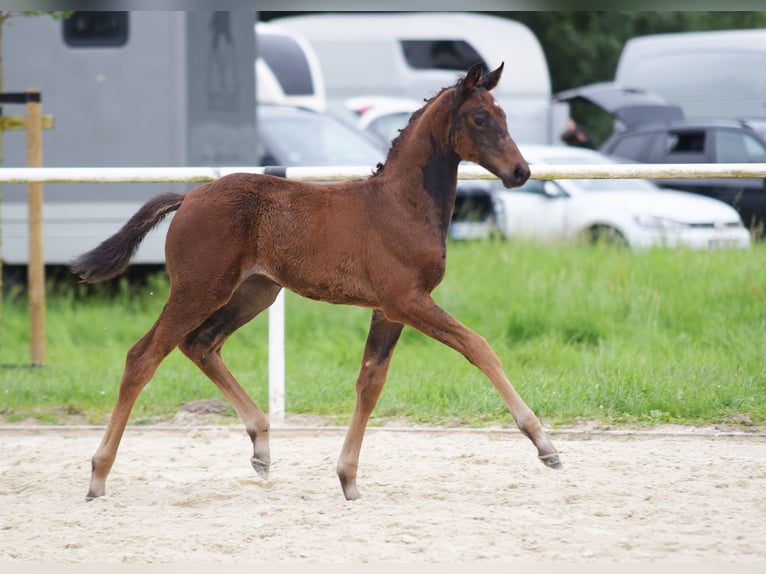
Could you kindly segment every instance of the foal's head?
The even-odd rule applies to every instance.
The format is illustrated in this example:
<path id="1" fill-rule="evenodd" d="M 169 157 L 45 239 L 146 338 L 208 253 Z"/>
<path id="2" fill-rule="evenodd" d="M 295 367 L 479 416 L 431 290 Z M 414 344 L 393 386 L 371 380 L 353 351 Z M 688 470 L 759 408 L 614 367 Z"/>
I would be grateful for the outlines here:
<path id="1" fill-rule="evenodd" d="M 453 148 L 461 159 L 477 163 L 501 179 L 506 188 L 520 186 L 526 182 L 530 174 L 529 167 L 509 133 L 505 113 L 490 92 L 497 84 L 502 74 L 503 64 L 493 71 L 482 76 L 482 64 L 477 64 L 470 69 L 464 78 L 455 87 L 455 103 L 450 138 Z"/>

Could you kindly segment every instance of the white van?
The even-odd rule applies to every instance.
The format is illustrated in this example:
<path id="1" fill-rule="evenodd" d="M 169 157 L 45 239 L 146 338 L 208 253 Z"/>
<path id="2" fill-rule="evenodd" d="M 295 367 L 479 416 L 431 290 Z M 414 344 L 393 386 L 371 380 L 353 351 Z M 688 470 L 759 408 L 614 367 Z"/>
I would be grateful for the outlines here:
<path id="1" fill-rule="evenodd" d="M 766 118 L 766 29 L 753 29 L 648 35 L 634 38 L 626 42 L 617 65 L 614 81 L 625 86 L 641 88 L 659 95 L 669 102 L 680 106 L 687 118 Z"/>
<path id="2" fill-rule="evenodd" d="M 385 96 L 407 97 L 421 101 L 436 94 L 442 88 L 452 84 L 474 64 L 483 61 L 490 70 L 505 62 L 503 78 L 492 93 L 507 112 L 510 134 L 521 143 L 556 143 L 566 127 L 568 105 L 552 106 L 549 69 L 541 45 L 529 28 L 514 20 L 475 13 L 410 13 L 329 13 L 282 17 L 270 22 L 301 34 L 312 45 L 319 59 L 326 92 L 328 112 L 347 117 L 346 101 L 354 97 Z"/>
<path id="3" fill-rule="evenodd" d="M 258 103 L 291 105 L 308 108 L 318 112 L 326 112 L 325 90 L 318 59 L 309 43 L 300 35 L 275 25 L 258 21 L 255 26 L 256 40 L 256 58 L 255 67 L 256 87 L 256 98 Z"/>

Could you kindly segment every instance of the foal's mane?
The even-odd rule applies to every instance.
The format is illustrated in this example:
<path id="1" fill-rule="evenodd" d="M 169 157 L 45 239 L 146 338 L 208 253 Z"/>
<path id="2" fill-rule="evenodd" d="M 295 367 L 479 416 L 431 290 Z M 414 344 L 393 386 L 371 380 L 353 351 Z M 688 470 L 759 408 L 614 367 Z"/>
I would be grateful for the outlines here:
<path id="1" fill-rule="evenodd" d="M 465 80 L 465 76 L 458 79 L 454 85 L 443 87 L 440 91 L 430 98 L 424 100 L 424 105 L 420 108 L 412 113 L 406 126 L 399 130 L 399 134 L 394 138 L 389 149 L 386 159 L 383 163 L 378 163 L 375 170 L 372 175 L 372 178 L 382 173 L 389 160 L 397 155 L 401 147 L 402 142 L 406 139 L 413 126 L 417 123 L 427 108 L 428 108 L 443 94 L 447 91 L 460 88 Z"/>

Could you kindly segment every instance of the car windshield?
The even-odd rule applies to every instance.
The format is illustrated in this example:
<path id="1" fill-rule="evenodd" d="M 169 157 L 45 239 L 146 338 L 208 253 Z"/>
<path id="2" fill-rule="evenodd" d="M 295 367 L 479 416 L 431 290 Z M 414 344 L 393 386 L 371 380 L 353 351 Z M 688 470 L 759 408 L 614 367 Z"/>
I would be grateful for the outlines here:
<path id="1" fill-rule="evenodd" d="M 329 117 L 307 111 L 306 113 L 275 114 L 265 113 L 259 114 L 258 123 L 259 132 L 268 153 L 264 164 L 292 166 L 374 166 L 385 158 L 385 153 L 359 132 Z"/>
<path id="2" fill-rule="evenodd" d="M 367 129 L 370 130 L 387 143 L 389 143 L 398 136 L 399 132 L 407 125 L 411 112 L 403 111 L 384 115 L 371 121 Z"/>
<path id="3" fill-rule="evenodd" d="M 658 189 L 656 185 L 650 181 L 643 179 L 571 179 L 571 183 L 584 191 L 604 192 L 639 191 L 654 191 Z M 544 158 L 541 163 L 553 165 L 589 165 L 614 164 L 617 162 L 612 161 L 605 157 L 597 157 L 587 158 L 579 156 L 559 156 L 555 157 Z"/>

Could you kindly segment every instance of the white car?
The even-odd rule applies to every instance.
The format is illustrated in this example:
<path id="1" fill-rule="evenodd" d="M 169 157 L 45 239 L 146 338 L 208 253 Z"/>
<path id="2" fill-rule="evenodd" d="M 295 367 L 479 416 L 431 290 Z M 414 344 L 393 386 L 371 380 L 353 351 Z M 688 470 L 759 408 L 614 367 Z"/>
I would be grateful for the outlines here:
<path id="1" fill-rule="evenodd" d="M 406 126 L 412 113 L 424 105 L 424 102 L 406 98 L 383 96 L 354 97 L 346 101 L 346 108 L 354 113 L 357 117 L 356 124 L 359 129 L 382 141 L 387 145 L 398 135 L 400 130 Z"/>
<path id="2" fill-rule="evenodd" d="M 563 179 L 547 181 L 530 179 L 523 187 L 511 189 L 493 185 L 497 227 L 506 238 L 526 238 L 544 241 L 605 240 L 627 245 L 635 250 L 653 247 L 685 247 L 698 249 L 719 247 L 749 248 L 751 237 L 736 210 L 724 202 L 695 194 L 659 188 L 648 179 Z M 607 164 L 616 162 L 593 150 L 564 146 L 519 145 L 521 152 L 530 164 L 568 165 L 583 164 Z"/>

